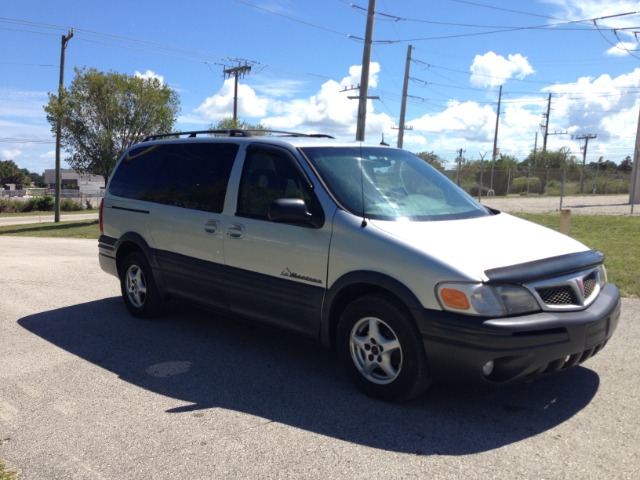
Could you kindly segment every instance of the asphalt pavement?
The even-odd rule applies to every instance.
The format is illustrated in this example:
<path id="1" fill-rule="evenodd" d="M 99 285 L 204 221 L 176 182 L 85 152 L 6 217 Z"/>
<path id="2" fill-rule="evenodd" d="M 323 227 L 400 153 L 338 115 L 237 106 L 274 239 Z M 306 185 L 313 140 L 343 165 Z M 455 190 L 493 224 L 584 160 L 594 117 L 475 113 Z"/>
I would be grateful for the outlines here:
<path id="1" fill-rule="evenodd" d="M 118 280 L 103 273 L 98 266 L 96 240 L 0 237 L 0 456 L 25 479 L 143 479 L 282 478 L 579 479 L 640 479 L 640 359 L 639 336 L 640 301 L 624 299 L 618 330 L 604 350 L 586 363 L 562 374 L 506 388 L 486 389 L 434 384 L 425 396 L 406 404 L 387 404 L 362 396 L 341 372 L 334 354 L 321 349 L 311 340 L 246 324 L 238 320 L 174 303 L 158 321 L 140 321 L 128 315 L 120 298 Z"/>

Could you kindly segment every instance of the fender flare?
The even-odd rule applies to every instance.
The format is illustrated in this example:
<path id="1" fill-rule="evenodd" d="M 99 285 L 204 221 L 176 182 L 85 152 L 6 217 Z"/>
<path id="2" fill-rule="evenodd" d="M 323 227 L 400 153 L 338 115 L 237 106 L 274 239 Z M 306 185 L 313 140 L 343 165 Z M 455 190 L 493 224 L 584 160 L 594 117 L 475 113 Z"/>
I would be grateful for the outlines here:
<path id="1" fill-rule="evenodd" d="M 326 348 L 335 349 L 335 333 L 340 314 L 343 308 L 354 299 L 369 293 L 375 293 L 379 294 L 385 292 L 395 297 L 406 307 L 408 312 L 416 323 L 418 319 L 414 312 L 425 309 L 413 292 L 405 285 L 394 278 L 382 273 L 373 271 L 354 271 L 346 274 L 336 280 L 326 292 L 322 309 L 320 329 L 320 344 Z"/>

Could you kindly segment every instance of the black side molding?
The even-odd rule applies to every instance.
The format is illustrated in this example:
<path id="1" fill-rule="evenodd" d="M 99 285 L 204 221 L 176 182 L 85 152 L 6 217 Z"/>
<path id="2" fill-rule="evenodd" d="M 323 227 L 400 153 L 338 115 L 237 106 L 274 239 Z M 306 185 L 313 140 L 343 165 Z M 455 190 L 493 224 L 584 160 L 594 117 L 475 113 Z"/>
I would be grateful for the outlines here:
<path id="1" fill-rule="evenodd" d="M 137 213 L 149 214 L 151 212 L 148 210 L 137 209 L 122 207 L 117 206 L 113 206 L 109 208 L 111 208 L 115 210 L 120 210 L 132 212 Z"/>
<path id="2" fill-rule="evenodd" d="M 595 250 L 578 252 L 510 266 L 486 270 L 485 274 L 489 279 L 489 283 L 524 283 L 588 269 L 604 262 L 604 254 Z"/>

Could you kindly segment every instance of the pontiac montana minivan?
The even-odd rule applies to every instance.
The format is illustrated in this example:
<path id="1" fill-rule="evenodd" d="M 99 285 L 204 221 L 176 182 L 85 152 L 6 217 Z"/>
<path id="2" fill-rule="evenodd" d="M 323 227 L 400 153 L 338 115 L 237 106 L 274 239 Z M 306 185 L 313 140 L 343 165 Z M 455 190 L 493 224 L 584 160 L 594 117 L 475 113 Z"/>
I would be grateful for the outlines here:
<path id="1" fill-rule="evenodd" d="M 153 136 L 127 150 L 118 161 L 108 184 L 100 212 L 99 260 L 103 270 L 119 278 L 125 306 L 133 316 L 148 318 L 159 314 L 164 301 L 172 297 L 315 338 L 325 347 L 335 350 L 351 380 L 365 393 L 386 400 L 403 400 L 422 394 L 433 380 L 498 385 L 533 376 L 560 371 L 584 362 L 602 349 L 615 330 L 620 313 L 619 289 L 607 281 L 603 255 L 560 233 L 483 206 L 432 167 L 409 152 L 384 146 L 337 142 L 329 136 L 260 131 L 232 130 L 188 132 Z"/>

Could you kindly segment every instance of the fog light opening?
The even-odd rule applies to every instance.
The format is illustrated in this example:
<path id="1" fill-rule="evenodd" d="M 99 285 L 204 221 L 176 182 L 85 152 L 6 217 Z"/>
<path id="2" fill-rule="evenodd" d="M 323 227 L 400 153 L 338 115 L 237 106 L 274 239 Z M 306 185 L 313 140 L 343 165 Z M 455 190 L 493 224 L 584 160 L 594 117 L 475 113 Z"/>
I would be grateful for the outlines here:
<path id="1" fill-rule="evenodd" d="M 490 359 L 482 368 L 482 372 L 485 377 L 489 377 L 493 372 L 494 368 L 494 361 Z"/>

